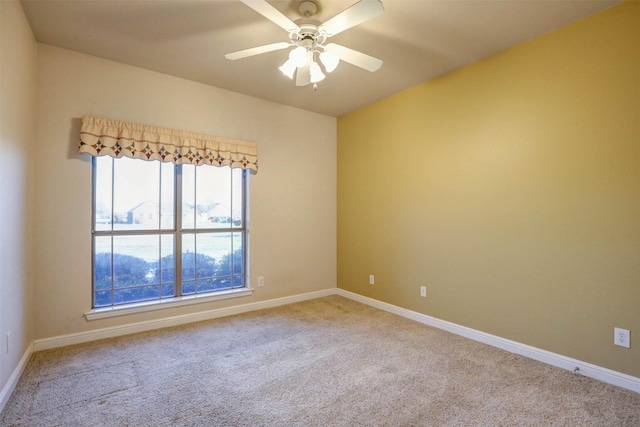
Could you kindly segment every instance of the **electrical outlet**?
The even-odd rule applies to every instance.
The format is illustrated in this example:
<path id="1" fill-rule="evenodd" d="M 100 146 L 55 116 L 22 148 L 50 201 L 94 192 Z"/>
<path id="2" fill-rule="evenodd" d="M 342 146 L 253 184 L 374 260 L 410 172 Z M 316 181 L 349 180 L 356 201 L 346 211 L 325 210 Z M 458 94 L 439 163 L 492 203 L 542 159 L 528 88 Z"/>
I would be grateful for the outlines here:
<path id="1" fill-rule="evenodd" d="M 257 286 L 259 287 L 263 287 L 264 285 L 264 278 L 265 277 L 261 276 L 259 278 L 258 276 L 258 281 Z"/>
<path id="2" fill-rule="evenodd" d="M 369 283 L 370 285 L 374 285 L 375 281 L 374 275 L 369 275 Z"/>
<path id="3" fill-rule="evenodd" d="M 420 296 L 426 298 L 426 286 L 421 286 L 420 289 Z"/>
<path id="4" fill-rule="evenodd" d="M 625 329 L 617 328 L 618 327 L 614 328 L 614 344 L 618 346 L 629 348 L 630 348 L 630 331 Z"/>

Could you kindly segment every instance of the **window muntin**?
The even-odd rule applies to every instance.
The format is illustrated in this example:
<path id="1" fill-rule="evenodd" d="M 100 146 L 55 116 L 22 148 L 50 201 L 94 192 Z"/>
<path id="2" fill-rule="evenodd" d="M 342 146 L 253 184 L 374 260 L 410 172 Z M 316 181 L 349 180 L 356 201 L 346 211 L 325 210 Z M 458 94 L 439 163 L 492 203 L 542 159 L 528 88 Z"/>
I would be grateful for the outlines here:
<path id="1" fill-rule="evenodd" d="M 93 308 L 98 308 L 244 287 L 245 243 L 246 237 L 245 222 L 245 171 L 226 167 L 196 166 L 144 161 L 127 158 L 104 157 L 93 157 L 94 212 L 93 229 Z"/>

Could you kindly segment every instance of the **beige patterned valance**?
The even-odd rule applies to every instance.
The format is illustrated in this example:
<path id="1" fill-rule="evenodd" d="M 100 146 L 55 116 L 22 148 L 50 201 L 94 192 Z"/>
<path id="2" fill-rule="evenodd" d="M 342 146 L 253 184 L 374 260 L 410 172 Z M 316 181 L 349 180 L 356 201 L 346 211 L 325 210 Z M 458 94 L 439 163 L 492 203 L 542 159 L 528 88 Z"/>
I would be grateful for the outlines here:
<path id="1" fill-rule="evenodd" d="M 87 153 L 93 156 L 101 156 L 105 155 L 117 158 L 123 157 L 138 158 L 146 160 L 155 160 L 177 164 L 204 164 L 246 169 L 255 174 L 258 169 L 257 149 L 256 143 L 183 131 L 130 123 L 89 116 L 83 116 L 80 135 L 79 153 Z"/>

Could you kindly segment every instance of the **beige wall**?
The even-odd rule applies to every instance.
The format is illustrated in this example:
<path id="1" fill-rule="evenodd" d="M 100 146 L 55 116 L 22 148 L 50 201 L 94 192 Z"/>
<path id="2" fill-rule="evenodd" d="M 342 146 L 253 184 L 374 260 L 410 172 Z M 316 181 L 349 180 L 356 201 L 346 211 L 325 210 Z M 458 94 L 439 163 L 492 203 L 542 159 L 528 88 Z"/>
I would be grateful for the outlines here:
<path id="1" fill-rule="evenodd" d="M 119 325 L 334 288 L 336 280 L 336 119 L 269 102 L 173 77 L 45 45 L 38 45 L 36 153 L 35 252 L 35 338 L 45 338 Z M 250 180 L 251 230 L 251 283 L 255 288 L 258 276 L 265 276 L 265 286 L 249 297 L 162 311 L 89 322 L 82 315 L 91 307 L 91 238 L 90 233 L 91 187 L 89 158 L 76 154 L 80 119 L 85 114 L 254 141 L 258 144 L 260 172 Z"/>
<path id="2" fill-rule="evenodd" d="M 410 89 L 338 119 L 338 287 L 465 326 L 640 377 L 640 24 L 640 2 L 628 2 L 442 77 Z M 631 329 L 632 349 L 613 346 L 613 327 Z M 427 285 L 428 298 L 419 298 L 419 285 Z M 368 274 L 375 274 L 376 285 L 367 285 Z"/>
<path id="3" fill-rule="evenodd" d="M 0 1 L 0 150 L 2 158 L 0 165 L 0 198 L 1 202 L 0 217 L 0 391 L 2 391 L 33 338 L 32 317 L 32 266 L 30 253 L 32 248 L 32 151 L 35 102 L 36 44 L 19 2 L 15 1 Z M 6 348 L 6 335 L 11 331 L 9 353 Z"/>

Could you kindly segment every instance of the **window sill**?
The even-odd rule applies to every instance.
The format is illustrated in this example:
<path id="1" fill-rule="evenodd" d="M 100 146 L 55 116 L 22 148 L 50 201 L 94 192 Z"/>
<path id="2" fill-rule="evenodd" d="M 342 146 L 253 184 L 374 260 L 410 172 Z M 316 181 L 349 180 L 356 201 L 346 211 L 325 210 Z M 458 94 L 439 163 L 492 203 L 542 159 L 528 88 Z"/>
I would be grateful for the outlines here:
<path id="1" fill-rule="evenodd" d="M 150 301 L 117 306 L 94 309 L 84 314 L 88 321 L 96 320 L 127 315 L 173 308 L 216 301 L 247 296 L 252 296 L 253 290 L 249 288 L 241 288 L 215 292 L 214 294 L 208 294 L 194 295 L 165 299 L 158 301 Z"/>

